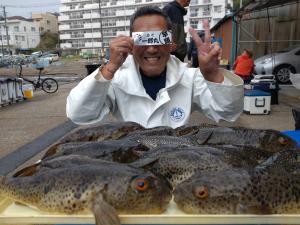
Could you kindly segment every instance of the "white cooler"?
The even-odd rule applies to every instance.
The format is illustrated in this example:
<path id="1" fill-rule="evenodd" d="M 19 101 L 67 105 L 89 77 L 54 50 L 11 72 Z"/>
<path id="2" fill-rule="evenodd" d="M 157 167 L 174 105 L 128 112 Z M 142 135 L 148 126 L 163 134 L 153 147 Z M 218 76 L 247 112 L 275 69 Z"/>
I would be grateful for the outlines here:
<path id="1" fill-rule="evenodd" d="M 250 114 L 269 114 L 270 112 L 271 98 L 271 94 L 267 92 L 265 92 L 258 90 L 245 90 L 244 95 L 244 112 Z"/>

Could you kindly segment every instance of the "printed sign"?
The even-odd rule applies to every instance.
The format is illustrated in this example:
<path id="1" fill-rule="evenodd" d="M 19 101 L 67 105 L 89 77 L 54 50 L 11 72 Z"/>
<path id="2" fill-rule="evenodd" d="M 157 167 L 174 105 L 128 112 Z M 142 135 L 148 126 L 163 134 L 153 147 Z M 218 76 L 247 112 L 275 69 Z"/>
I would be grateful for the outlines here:
<path id="1" fill-rule="evenodd" d="M 146 46 L 149 45 L 164 45 L 171 44 L 172 42 L 172 35 L 170 31 L 147 31 L 145 32 L 134 32 L 132 33 L 132 37 L 134 40 L 134 45 Z"/>

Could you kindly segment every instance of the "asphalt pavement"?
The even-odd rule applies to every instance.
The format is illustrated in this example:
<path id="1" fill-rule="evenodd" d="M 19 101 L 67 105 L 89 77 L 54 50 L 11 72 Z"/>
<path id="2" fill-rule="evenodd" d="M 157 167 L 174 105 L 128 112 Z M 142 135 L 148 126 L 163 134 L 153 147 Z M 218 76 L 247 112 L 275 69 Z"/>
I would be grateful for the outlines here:
<path id="1" fill-rule="evenodd" d="M 69 83 L 61 83 L 57 92 L 53 94 L 48 94 L 42 91 L 35 91 L 32 99 L 19 102 L 0 108 L 0 175 L 7 174 L 15 169 L 38 160 L 44 150 L 53 143 L 77 126 L 69 121 L 66 116 L 65 111 L 66 98 L 69 92 L 78 82 L 74 81 Z M 300 107 L 300 91 L 291 86 L 281 86 L 279 93 L 279 105 L 271 105 L 271 113 L 268 115 L 248 115 L 243 113 L 235 123 L 222 122 L 218 125 L 227 126 L 239 126 L 251 128 L 266 129 L 274 129 L 282 131 L 290 130 L 294 130 L 294 120 L 292 114 L 292 107 Z M 198 112 L 192 114 L 190 125 L 197 125 L 203 123 L 217 124 Z M 113 119 L 110 115 L 105 121 L 112 121 Z"/>

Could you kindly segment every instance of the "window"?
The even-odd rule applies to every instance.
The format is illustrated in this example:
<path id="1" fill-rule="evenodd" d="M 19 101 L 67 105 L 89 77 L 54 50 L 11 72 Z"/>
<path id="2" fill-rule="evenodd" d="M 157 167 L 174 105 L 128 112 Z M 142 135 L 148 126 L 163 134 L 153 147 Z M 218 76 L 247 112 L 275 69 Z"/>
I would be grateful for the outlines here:
<path id="1" fill-rule="evenodd" d="M 143 1 L 141 0 L 135 0 L 135 3 L 141 3 Z"/>
<path id="2" fill-rule="evenodd" d="M 22 41 L 25 41 L 25 36 L 20 36 L 22 37 Z"/>
<path id="3" fill-rule="evenodd" d="M 31 31 L 34 32 L 36 31 L 36 28 L 35 27 L 31 27 Z"/>
<path id="4" fill-rule="evenodd" d="M 191 20 L 190 23 L 191 27 L 195 29 L 197 29 L 198 25 L 198 20 Z"/>
<path id="5" fill-rule="evenodd" d="M 26 27 L 24 25 L 24 30 L 26 33 Z"/>
<path id="6" fill-rule="evenodd" d="M 19 32 L 19 26 L 14 26 L 14 30 L 15 32 Z"/>
<path id="7" fill-rule="evenodd" d="M 198 15 L 198 10 L 200 9 L 197 8 L 193 8 L 195 9 L 191 9 L 190 12 L 190 16 L 193 17 L 197 17 Z"/>
<path id="8" fill-rule="evenodd" d="M 214 12 L 221 13 L 222 11 L 222 6 L 220 5 L 216 6 L 214 6 Z"/>
<path id="9" fill-rule="evenodd" d="M 50 22 L 48 19 L 46 22 L 49 26 Z"/>

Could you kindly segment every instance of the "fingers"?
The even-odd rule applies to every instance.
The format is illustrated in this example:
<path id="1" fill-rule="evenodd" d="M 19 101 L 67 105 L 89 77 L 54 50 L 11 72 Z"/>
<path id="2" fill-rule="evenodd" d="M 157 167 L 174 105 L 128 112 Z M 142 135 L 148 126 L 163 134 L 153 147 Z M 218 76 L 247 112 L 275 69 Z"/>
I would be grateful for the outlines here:
<path id="1" fill-rule="evenodd" d="M 218 42 L 216 42 L 211 45 L 211 49 L 208 55 L 211 57 L 217 58 L 219 60 L 221 59 L 222 51 L 222 50 Z"/>
<path id="2" fill-rule="evenodd" d="M 205 19 L 202 24 L 203 24 L 203 28 L 205 32 L 205 43 L 211 43 L 211 37 L 210 32 L 209 21 Z"/>
<path id="3" fill-rule="evenodd" d="M 201 46 L 203 43 L 196 30 L 192 28 L 189 28 L 189 33 L 191 34 L 192 38 L 195 43 L 196 46 Z"/>
<path id="4" fill-rule="evenodd" d="M 133 45 L 133 41 L 131 37 L 120 35 L 113 39 L 112 40 L 110 43 L 110 63 L 116 67 L 114 68 L 119 68 L 119 66 L 121 66 L 126 59 L 129 53 L 130 54 L 132 51 Z"/>

